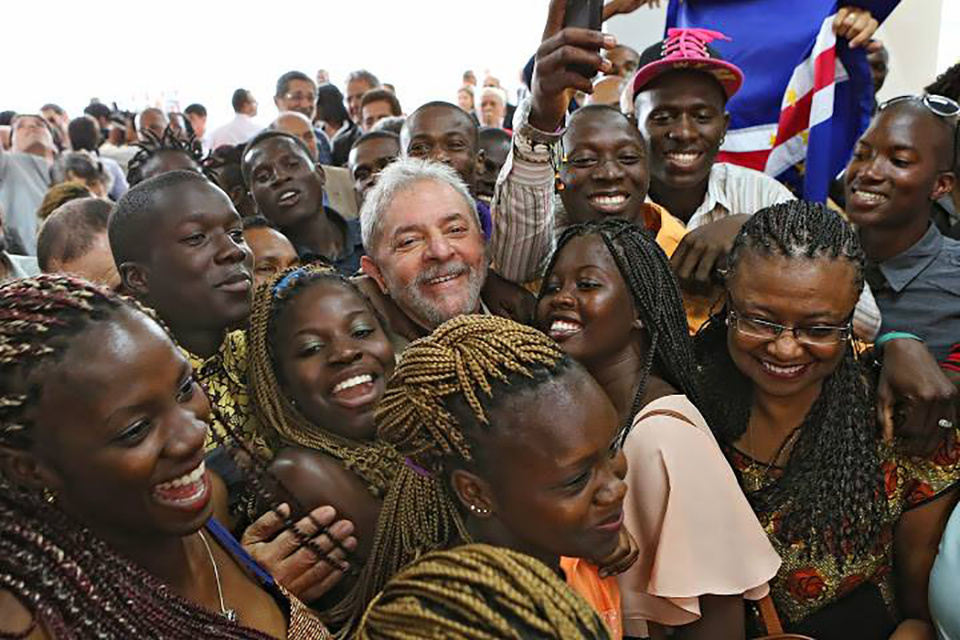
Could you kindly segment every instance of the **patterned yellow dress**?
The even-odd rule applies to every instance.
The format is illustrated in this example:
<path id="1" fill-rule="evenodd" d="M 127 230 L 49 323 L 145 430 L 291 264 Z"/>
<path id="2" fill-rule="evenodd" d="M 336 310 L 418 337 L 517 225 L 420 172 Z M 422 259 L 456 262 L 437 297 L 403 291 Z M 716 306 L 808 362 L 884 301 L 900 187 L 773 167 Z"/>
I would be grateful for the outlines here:
<path id="1" fill-rule="evenodd" d="M 866 557 L 850 557 L 841 570 L 833 556 L 826 552 L 809 558 L 802 542 L 791 543 L 779 536 L 778 525 L 783 509 L 756 514 L 784 564 L 771 584 L 771 591 L 778 613 L 786 626 L 809 633 L 801 624 L 819 612 L 821 621 L 817 626 L 835 627 L 847 621 L 860 625 L 880 622 L 872 618 L 888 616 L 888 625 L 898 620 L 893 578 L 893 554 L 894 528 L 903 513 L 926 503 L 954 487 L 960 480 L 960 438 L 955 431 L 931 456 L 922 459 L 906 455 L 896 446 L 880 444 L 880 458 L 888 512 L 873 552 Z M 769 468 L 728 445 L 726 453 L 748 495 L 770 484 L 783 473 L 782 467 Z M 870 637 L 862 627 L 857 637 Z M 872 601 L 865 593 L 873 593 Z"/>
<path id="2" fill-rule="evenodd" d="M 217 411 L 254 451 L 267 459 L 273 457 L 265 440 L 248 391 L 246 335 L 243 331 L 235 331 L 227 334 L 218 352 L 205 359 L 183 350 L 193 369 L 195 378 Z M 227 434 L 226 428 L 215 415 L 210 425 L 222 440 Z M 217 447 L 217 441 L 210 435 L 206 445 L 208 452 Z"/>

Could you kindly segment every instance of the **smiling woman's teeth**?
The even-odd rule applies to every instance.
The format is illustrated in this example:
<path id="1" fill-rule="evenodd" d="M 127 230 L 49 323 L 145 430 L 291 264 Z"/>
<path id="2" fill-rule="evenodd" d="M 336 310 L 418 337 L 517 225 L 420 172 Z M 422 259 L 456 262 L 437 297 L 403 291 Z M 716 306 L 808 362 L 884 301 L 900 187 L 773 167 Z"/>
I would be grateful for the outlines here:
<path id="1" fill-rule="evenodd" d="M 163 490 L 171 489 L 194 483 L 201 479 L 205 471 L 205 465 L 202 461 L 196 469 L 173 480 L 156 485 L 156 489 Z"/>
<path id="2" fill-rule="evenodd" d="M 550 327 L 550 334 L 555 335 L 568 336 L 580 332 L 582 328 L 580 324 L 561 320 L 555 320 Z"/>
<path id="3" fill-rule="evenodd" d="M 804 364 L 785 367 L 778 366 L 766 361 L 762 361 L 762 365 L 764 368 L 777 375 L 787 376 L 796 374 L 803 370 L 807 365 Z"/>
<path id="4" fill-rule="evenodd" d="M 293 191 L 289 191 L 282 194 L 278 199 L 278 203 L 284 203 L 294 198 L 298 194 Z"/>
<path id="5" fill-rule="evenodd" d="M 362 374 L 350 378 L 336 385 L 333 390 L 333 393 L 336 394 L 362 384 L 372 383 L 373 379 L 370 374 Z"/>
<path id="6" fill-rule="evenodd" d="M 163 505 L 180 509 L 195 510 L 201 508 L 208 500 L 208 485 L 205 475 L 205 466 L 202 461 L 196 469 L 177 478 L 154 486 L 153 491 L 154 500 Z"/>

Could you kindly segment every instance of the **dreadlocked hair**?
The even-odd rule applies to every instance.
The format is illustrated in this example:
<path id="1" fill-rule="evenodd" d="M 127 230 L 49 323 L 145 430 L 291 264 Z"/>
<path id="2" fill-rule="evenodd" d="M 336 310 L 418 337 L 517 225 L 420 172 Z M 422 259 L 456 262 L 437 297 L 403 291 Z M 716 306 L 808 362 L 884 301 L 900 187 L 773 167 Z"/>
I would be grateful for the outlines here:
<path id="1" fill-rule="evenodd" d="M 44 499 L 39 491 L 25 489 L 0 474 L 0 590 L 8 591 L 33 617 L 28 629 L 15 633 L 0 632 L 0 638 L 22 638 L 41 625 L 56 638 L 129 638 L 133 637 L 263 639 L 267 635 L 227 622 L 224 618 L 175 594 L 147 571 L 122 556 L 73 517 Z M 44 371 L 61 359 L 78 335 L 96 323 L 127 313 L 144 312 L 141 307 L 91 283 L 63 275 L 45 275 L 12 280 L 0 285 L 0 444 L 15 449 L 31 449 L 35 440 L 34 426 L 27 418 L 28 411 L 39 399 Z"/>
<path id="2" fill-rule="evenodd" d="M 338 607 L 330 624 L 346 623 L 339 631 L 346 637 L 355 629 L 366 606 L 394 574 L 424 553 L 449 546 L 457 541 L 471 542 L 464 521 L 443 475 L 445 459 L 473 460 L 468 431 L 490 428 L 487 412 L 497 390 L 501 396 L 547 379 L 552 374 L 560 373 L 571 362 L 553 341 L 538 331 L 504 318 L 488 315 L 463 315 L 444 323 L 428 336 L 414 341 L 404 351 L 375 414 L 379 438 L 394 445 L 407 462 L 400 468 L 383 504 L 370 556 L 354 589 Z"/>
<path id="3" fill-rule="evenodd" d="M 168 151 L 184 153 L 195 162 L 198 168 L 203 164 L 202 143 L 189 133 L 184 136 L 168 125 L 160 136 L 150 131 L 143 131 L 139 134 L 144 138 L 137 143 L 138 151 L 128 162 L 127 180 L 130 188 L 144 180 L 144 169 L 148 162 L 161 153 Z"/>
<path id="4" fill-rule="evenodd" d="M 425 555 L 393 577 L 368 608 L 357 635 L 357 640 L 415 640 L 423 637 L 423 629 L 430 629 L 433 636 L 477 640 L 555 640 L 576 638 L 598 640 L 610 638 L 607 628 L 594 610 L 541 561 L 512 550 L 480 544 L 470 544 Z"/>
<path id="5" fill-rule="evenodd" d="M 262 425 L 274 433 L 266 435 L 324 453 L 340 461 L 363 480 L 373 495 L 382 498 L 386 493 L 402 461 L 392 446 L 381 441 L 363 442 L 348 439 L 311 422 L 293 404 L 284 392 L 277 376 L 276 349 L 277 322 L 282 311 L 302 293 L 319 283 L 335 283 L 356 294 L 370 306 L 366 298 L 355 285 L 329 266 L 320 264 L 295 267 L 273 277 L 269 283 L 259 288 L 255 295 L 248 334 L 249 345 L 248 358 L 251 390 L 257 415 Z M 381 326 L 385 325 L 378 315 Z"/>
<path id="6" fill-rule="evenodd" d="M 882 481 L 874 411 L 874 387 L 866 370 L 859 361 L 850 342 L 838 367 L 824 382 L 821 393 L 801 425 L 797 439 L 781 477 L 748 496 L 755 509 L 765 513 L 784 509 L 778 532 L 788 541 L 803 541 L 807 553 L 831 552 L 842 567 L 846 557 L 867 554 L 876 541 L 887 506 L 881 497 Z M 840 216 L 820 204 L 794 200 L 764 209 L 754 215 L 741 230 L 728 257 L 727 282 L 735 277 L 741 259 L 746 252 L 804 260 L 844 261 L 855 266 L 856 292 L 862 291 L 865 256 L 855 232 Z M 753 384 L 734 364 L 727 347 L 726 306 L 701 329 L 694 343 L 718 411 L 715 431 L 722 443 L 731 444 L 744 435 L 751 415 Z"/>
<path id="7" fill-rule="evenodd" d="M 562 233 L 544 276 L 538 299 L 544 297 L 548 280 L 564 247 L 576 237 L 597 236 L 602 240 L 618 268 L 630 293 L 635 311 L 642 321 L 649 340 L 646 357 L 629 417 L 624 425 L 623 438 L 628 433 L 634 418 L 643 407 L 643 398 L 649 374 L 654 367 L 662 378 L 686 396 L 709 418 L 712 412 L 702 388 L 700 372 L 689 333 L 680 290 L 666 255 L 656 242 L 655 237 L 641 226 L 620 218 L 605 218 L 570 226 Z"/>

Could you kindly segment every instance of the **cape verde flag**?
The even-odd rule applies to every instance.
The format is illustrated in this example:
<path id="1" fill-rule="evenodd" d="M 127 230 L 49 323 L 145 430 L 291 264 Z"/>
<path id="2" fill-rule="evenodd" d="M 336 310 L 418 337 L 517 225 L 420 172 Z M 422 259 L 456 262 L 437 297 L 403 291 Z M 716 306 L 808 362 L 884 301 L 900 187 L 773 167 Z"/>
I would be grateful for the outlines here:
<path id="1" fill-rule="evenodd" d="M 750 167 L 779 178 L 808 200 L 825 201 L 830 183 L 847 164 L 855 142 L 869 124 L 873 105 L 873 84 L 863 48 L 852 50 L 833 34 L 832 22 L 839 6 L 854 4 L 867 9 L 882 22 L 900 0 L 860 0 L 856 3 L 822 0 L 671 0 L 668 10 L 667 27 L 695 27 L 713 29 L 729 35 L 732 41 L 711 43 L 724 58 L 740 67 L 746 76 L 742 90 L 727 104 L 732 120 L 718 160 Z"/>

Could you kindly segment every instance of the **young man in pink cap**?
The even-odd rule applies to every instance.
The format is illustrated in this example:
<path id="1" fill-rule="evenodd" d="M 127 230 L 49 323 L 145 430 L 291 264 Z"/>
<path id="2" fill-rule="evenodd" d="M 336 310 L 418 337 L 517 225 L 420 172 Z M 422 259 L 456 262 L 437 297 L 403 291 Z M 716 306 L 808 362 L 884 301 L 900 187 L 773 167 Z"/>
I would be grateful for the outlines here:
<path id="1" fill-rule="evenodd" d="M 638 125 L 648 145 L 651 181 L 648 197 L 685 223 L 689 231 L 672 257 L 674 268 L 685 289 L 704 294 L 709 287 L 713 271 L 729 249 L 738 231 L 748 217 L 762 208 L 792 199 L 793 195 L 776 180 L 758 171 L 715 161 L 729 124 L 726 103 L 743 85 L 743 74 L 738 67 L 723 60 L 708 43 L 726 37 L 717 32 L 704 29 L 670 29 L 665 40 L 646 49 L 641 56 L 639 69 L 632 79 L 632 93 Z"/>

